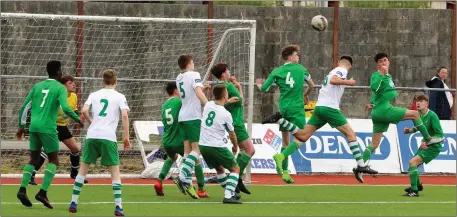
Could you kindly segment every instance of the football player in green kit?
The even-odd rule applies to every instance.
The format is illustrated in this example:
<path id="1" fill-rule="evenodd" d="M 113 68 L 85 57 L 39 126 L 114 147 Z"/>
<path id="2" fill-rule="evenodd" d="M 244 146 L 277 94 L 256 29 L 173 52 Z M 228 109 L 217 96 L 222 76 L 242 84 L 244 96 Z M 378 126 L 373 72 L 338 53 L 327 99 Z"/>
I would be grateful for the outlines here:
<path id="1" fill-rule="evenodd" d="M 286 64 L 274 69 L 270 74 L 266 80 L 261 79 L 257 79 L 256 83 L 262 92 L 267 92 L 274 82 L 280 89 L 279 109 L 282 117 L 301 129 L 303 129 L 306 123 L 304 107 L 304 98 L 306 98 L 314 86 L 314 84 L 309 73 L 306 68 L 299 64 L 299 46 L 291 45 L 282 49 L 281 55 Z M 279 128 L 282 133 L 282 145 L 281 153 L 290 150 L 297 150 L 299 146 L 298 142 L 293 141 L 289 144 L 290 133 L 288 129 L 281 127 Z M 283 181 L 289 184 L 293 184 L 293 180 L 290 176 L 288 170 L 288 159 L 284 159 L 282 165 L 278 165 L 278 157 L 281 155 L 276 155 L 272 158 L 276 161 L 276 169 L 279 175 L 282 175 Z M 304 81 L 309 85 L 306 91 L 303 90 Z M 285 148 L 291 145 L 291 148 L 287 149 Z"/>
<path id="2" fill-rule="evenodd" d="M 372 74 L 371 78 L 370 85 L 372 91 L 371 104 L 367 105 L 367 109 L 372 109 L 371 113 L 372 117 L 371 117 L 373 124 L 373 131 L 372 144 L 365 149 L 363 156 L 365 162 L 369 161 L 374 150 L 379 146 L 383 136 L 383 132 L 387 131 L 390 124 L 396 124 L 402 120 L 413 120 L 414 126 L 422 135 L 426 144 L 429 145 L 440 143 L 444 140 L 442 136 L 431 136 L 422 121 L 419 112 L 415 110 L 409 110 L 405 108 L 397 107 L 393 106 L 390 102 L 398 96 L 395 86 L 389 73 L 389 69 L 390 63 L 387 54 L 383 53 L 377 53 L 374 58 L 378 70 Z"/>
<path id="3" fill-rule="evenodd" d="M 409 162 L 409 171 L 410 181 L 411 187 L 404 189 L 407 193 L 403 196 L 418 197 L 419 195 L 418 191 L 422 191 L 423 189 L 422 183 L 420 182 L 418 168 L 421 164 L 425 163 L 427 164 L 437 157 L 441 151 L 442 147 L 442 143 L 438 143 L 427 145 L 423 139 L 422 142 L 423 142 L 413 158 Z M 443 138 L 443 131 L 441 126 L 440 121 L 436 113 L 428 109 L 428 99 L 425 95 L 417 96 L 416 104 L 422 121 L 427 130 L 432 137 Z M 418 131 L 417 126 L 412 128 L 405 128 L 404 131 L 405 134 L 409 134 L 414 133 Z"/>

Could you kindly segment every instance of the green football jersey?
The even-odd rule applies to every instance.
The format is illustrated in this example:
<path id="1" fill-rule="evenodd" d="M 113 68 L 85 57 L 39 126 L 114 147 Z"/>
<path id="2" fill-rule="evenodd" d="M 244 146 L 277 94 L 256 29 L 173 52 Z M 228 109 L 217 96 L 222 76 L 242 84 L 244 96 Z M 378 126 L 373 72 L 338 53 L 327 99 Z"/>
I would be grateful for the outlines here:
<path id="1" fill-rule="evenodd" d="M 304 104 L 304 96 L 303 87 L 305 80 L 311 79 L 310 75 L 306 68 L 300 64 L 292 63 L 287 63 L 273 70 L 264 83 L 261 87 L 261 92 L 267 92 L 271 85 L 274 83 L 279 86 L 280 93 L 279 106 L 280 110 L 289 107 L 298 107 L 303 108 Z"/>
<path id="2" fill-rule="evenodd" d="M 419 111 L 420 116 L 424 125 L 425 125 L 430 136 L 435 137 L 443 137 L 443 131 L 441 126 L 440 121 L 436 113 L 429 109 L 428 110 L 426 113 L 427 114 L 423 114 Z"/>
<path id="3" fill-rule="evenodd" d="M 31 123 L 29 129 L 30 132 L 48 133 L 57 133 L 56 129 L 57 127 L 56 123 L 60 107 L 71 118 L 79 122 L 80 120 L 79 116 L 72 110 L 67 101 L 68 93 L 66 88 L 59 82 L 54 79 L 49 79 L 35 84 L 22 105 L 19 114 L 19 127 L 23 129 L 27 118 L 27 113 L 25 112 L 25 108 L 31 100 Z"/>
<path id="4" fill-rule="evenodd" d="M 239 101 L 235 103 L 227 104 L 226 104 L 225 108 L 231 113 L 234 127 L 235 126 L 244 126 L 245 122 L 244 121 L 244 113 L 243 100 L 238 90 L 234 84 L 230 82 L 220 82 L 218 81 L 217 83 L 223 84 L 227 87 L 228 95 L 229 98 L 234 97 L 238 97 Z"/>
<path id="5" fill-rule="evenodd" d="M 375 105 L 375 106 L 381 104 L 388 102 L 389 102 L 394 99 L 398 96 L 395 86 L 392 80 L 392 78 L 390 74 L 383 75 L 378 71 L 377 71 L 372 74 L 370 83 L 371 91 L 372 89 L 371 103 Z"/>
<path id="6" fill-rule="evenodd" d="M 174 97 L 168 99 L 162 106 L 161 110 L 162 114 L 162 121 L 164 128 L 164 133 L 162 137 L 162 142 L 165 147 L 170 146 L 174 146 L 183 144 L 183 136 L 182 134 L 183 130 L 179 130 L 179 124 L 178 120 L 179 114 L 182 104 L 182 99 L 178 97 Z"/>

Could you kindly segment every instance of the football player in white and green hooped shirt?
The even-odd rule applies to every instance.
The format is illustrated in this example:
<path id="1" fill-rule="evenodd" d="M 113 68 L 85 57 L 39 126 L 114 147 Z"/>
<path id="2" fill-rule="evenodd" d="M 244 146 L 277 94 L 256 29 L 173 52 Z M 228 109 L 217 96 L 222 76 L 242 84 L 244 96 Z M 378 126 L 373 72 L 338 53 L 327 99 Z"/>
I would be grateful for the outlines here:
<path id="1" fill-rule="evenodd" d="M 178 65 L 183 72 L 178 75 L 176 79 L 176 83 L 182 100 L 182 106 L 179 112 L 179 128 L 184 131 L 184 160 L 182 168 L 179 173 L 179 176 L 174 178 L 174 181 L 183 193 L 185 190 L 192 198 L 197 199 L 200 197 L 209 197 L 204 188 L 205 183 L 203 169 L 200 160 L 200 153 L 198 143 L 199 142 L 201 118 L 201 106 L 207 104 L 207 99 L 203 92 L 205 88 L 201 80 L 200 74 L 194 70 L 194 65 L 192 57 L 188 55 L 181 55 L 178 60 Z M 197 194 L 192 186 L 192 173 L 194 166 L 198 187 L 198 192 Z"/>
<path id="2" fill-rule="evenodd" d="M 103 72 L 103 78 L 104 88 L 100 90 L 90 94 L 83 107 L 82 112 L 85 117 L 91 124 L 88 130 L 81 162 L 81 167 L 78 174 L 75 179 L 69 211 L 76 214 L 79 196 L 81 192 L 90 164 L 96 164 L 97 160 L 101 157 L 100 165 L 108 166 L 111 174 L 112 188 L 114 193 L 115 211 L 115 216 L 124 216 L 122 205 L 122 195 L 121 190 L 122 186 L 119 168 L 120 163 L 118 149 L 116 134 L 120 113 L 122 117 L 124 150 L 130 148 L 129 133 L 129 127 L 128 114 L 129 108 L 125 96 L 113 89 L 117 86 L 117 76 L 115 71 L 108 69 Z M 89 115 L 89 108 L 91 108 L 93 121 Z"/>
<path id="3" fill-rule="evenodd" d="M 337 128 L 348 140 L 350 149 L 357 163 L 357 167 L 353 171 L 358 181 L 364 183 L 360 173 L 376 174 L 378 172 L 365 165 L 362 156 L 362 152 L 358 143 L 355 133 L 340 110 L 339 106 L 344 92 L 345 86 L 353 86 L 357 83 L 353 79 L 347 80 L 348 69 L 349 71 L 352 67 L 352 58 L 348 56 L 342 56 L 338 63 L 338 67 L 332 70 L 326 77 L 318 96 L 318 100 L 313 114 L 303 130 L 299 130 L 296 126 L 281 117 L 281 114 L 276 114 L 269 116 L 265 122 L 277 123 L 281 126 L 293 133 L 296 138 L 302 142 L 306 142 L 316 131 L 327 123 L 333 128 Z M 285 160 L 298 149 L 296 148 L 288 147 L 285 151 L 278 155 L 278 159 Z"/>

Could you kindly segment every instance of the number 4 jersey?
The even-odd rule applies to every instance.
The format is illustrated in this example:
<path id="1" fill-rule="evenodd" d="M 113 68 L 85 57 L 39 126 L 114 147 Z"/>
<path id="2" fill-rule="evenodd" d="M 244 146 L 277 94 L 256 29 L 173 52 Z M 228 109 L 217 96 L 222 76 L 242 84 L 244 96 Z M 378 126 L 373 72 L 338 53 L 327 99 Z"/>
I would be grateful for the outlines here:
<path id="1" fill-rule="evenodd" d="M 162 106 L 161 110 L 162 114 L 162 121 L 164 129 L 164 133 L 162 137 L 162 142 L 165 147 L 180 145 L 183 145 L 183 130 L 179 130 L 179 124 L 178 120 L 179 114 L 182 104 L 181 98 L 176 97 L 172 97 L 167 100 Z"/>
<path id="2" fill-rule="evenodd" d="M 125 109 L 129 110 L 125 96 L 113 89 L 105 88 L 90 94 L 85 104 L 86 105 L 91 106 L 92 112 L 92 123 L 88 129 L 86 138 L 111 140 L 109 141 L 117 142 L 116 131 L 119 121 L 120 111 Z"/>
<path id="3" fill-rule="evenodd" d="M 225 137 L 225 131 L 234 131 L 233 123 L 231 114 L 223 107 L 225 106 L 217 105 L 214 101 L 210 101 L 205 105 L 202 117 L 201 124 L 200 138 L 199 145 L 203 146 L 218 147 L 222 148 L 227 147 L 223 140 Z"/>
<path id="4" fill-rule="evenodd" d="M 324 106 L 340 110 L 339 106 L 345 87 L 344 85 L 334 85 L 330 83 L 330 81 L 334 75 L 342 79 L 346 79 L 348 73 L 347 69 L 340 67 L 336 67 L 338 68 L 333 69 L 325 78 L 324 82 L 321 89 L 320 88 L 318 99 L 316 106 Z"/>
<path id="5" fill-rule="evenodd" d="M 266 92 L 274 82 L 279 86 L 280 92 L 279 107 L 282 112 L 286 108 L 303 108 L 304 104 L 304 100 L 303 96 L 304 94 L 303 90 L 304 80 L 308 81 L 311 77 L 307 69 L 300 64 L 292 63 L 286 63 L 284 65 L 274 69 L 264 83 L 261 88 L 262 92 Z"/>

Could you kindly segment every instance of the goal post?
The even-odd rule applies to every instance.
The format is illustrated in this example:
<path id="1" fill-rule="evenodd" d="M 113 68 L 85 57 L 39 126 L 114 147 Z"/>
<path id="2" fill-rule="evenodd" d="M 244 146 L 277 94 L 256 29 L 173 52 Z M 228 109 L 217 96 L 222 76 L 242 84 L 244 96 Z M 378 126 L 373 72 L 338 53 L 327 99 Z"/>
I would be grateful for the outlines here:
<path id="1" fill-rule="evenodd" d="M 146 154 L 160 146 L 157 137 L 146 144 L 142 142 L 134 130 L 133 121 L 160 121 L 160 107 L 168 97 L 164 89 L 166 82 L 174 81 L 180 70 L 176 61 L 180 55 L 188 54 L 193 56 L 196 69 L 206 82 L 211 66 L 219 62 L 226 62 L 242 85 L 245 93 L 245 115 L 248 131 L 251 136 L 253 112 L 256 20 L 161 18 L 41 14 L 13 13 L 1 13 L 1 65 L 0 86 L 1 98 L 0 125 L 2 156 L 3 162 L 10 162 L 2 165 L 3 177 L 20 173 L 24 163 L 28 157 L 28 141 L 16 141 L 14 135 L 17 128 L 17 117 L 20 106 L 33 85 L 47 77 L 45 66 L 49 60 L 58 60 L 62 62 L 64 74 L 74 76 L 78 84 L 78 100 L 83 103 L 90 93 L 102 88 L 101 74 L 104 68 L 112 68 L 118 72 L 118 90 L 126 96 L 130 109 L 132 149 L 126 151 L 119 145 L 122 174 L 140 174 L 146 164 Z M 69 164 L 68 150 L 62 143 L 59 158 L 61 164 L 58 173 L 68 174 Z M 82 130 L 72 132 L 78 143 L 82 142 L 87 130 L 87 125 Z M 109 173 L 97 165 L 90 171 L 98 177 L 103 177 Z M 118 126 L 117 137 L 122 140 L 122 127 Z M 209 54 L 208 47 L 216 48 L 213 54 Z M 212 34 L 211 39 L 207 38 L 210 27 Z M 250 175 L 247 171 L 246 180 L 250 180 Z M 85 25 L 78 25 L 81 21 Z"/>

